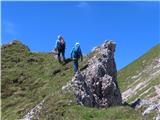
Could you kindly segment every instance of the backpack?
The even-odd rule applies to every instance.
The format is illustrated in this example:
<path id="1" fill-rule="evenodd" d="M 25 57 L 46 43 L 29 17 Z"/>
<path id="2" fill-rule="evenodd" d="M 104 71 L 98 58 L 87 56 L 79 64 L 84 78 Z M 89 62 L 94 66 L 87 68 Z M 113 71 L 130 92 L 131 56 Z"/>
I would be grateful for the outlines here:
<path id="1" fill-rule="evenodd" d="M 65 43 L 63 38 L 61 38 L 60 41 L 60 45 L 63 46 L 64 46 Z"/>
<path id="2" fill-rule="evenodd" d="M 65 49 L 65 42 L 63 38 L 61 38 L 58 43 L 60 43 L 58 45 L 58 49 L 61 50 Z"/>
<path id="3" fill-rule="evenodd" d="M 80 47 L 75 47 L 73 50 L 73 56 L 74 58 L 78 58 L 78 60 L 81 56 L 81 52 Z"/>

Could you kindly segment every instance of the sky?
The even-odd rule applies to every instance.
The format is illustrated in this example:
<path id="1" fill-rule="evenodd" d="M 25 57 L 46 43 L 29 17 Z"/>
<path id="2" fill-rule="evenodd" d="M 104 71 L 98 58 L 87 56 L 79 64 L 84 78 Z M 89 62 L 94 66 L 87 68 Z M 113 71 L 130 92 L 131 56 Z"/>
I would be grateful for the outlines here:
<path id="1" fill-rule="evenodd" d="M 76 42 L 80 43 L 83 54 L 89 54 L 94 46 L 100 45 L 106 40 L 112 40 L 116 42 L 116 47 L 115 58 L 118 70 L 124 67 L 142 55 L 157 44 L 160 43 L 160 2 L 150 2 L 145 1 L 141 2 L 133 1 L 131 2 L 127 1 L 123 2 L 113 1 L 115 2 L 108 1 L 102 2 L 94 1 L 84 2 L 86 1 L 59 2 L 51 1 L 46 2 L 42 1 L 36 2 L 31 1 L 25 2 L 21 1 L 7 2 L 2 1 L 1 6 L 1 44 L 5 44 L 8 43 L 14 39 L 20 40 L 20 41 L 28 46 L 32 51 L 37 52 L 50 52 L 54 48 L 56 39 L 59 34 L 63 35 L 67 45 L 66 52 L 66 57 L 70 56 L 71 49 Z"/>

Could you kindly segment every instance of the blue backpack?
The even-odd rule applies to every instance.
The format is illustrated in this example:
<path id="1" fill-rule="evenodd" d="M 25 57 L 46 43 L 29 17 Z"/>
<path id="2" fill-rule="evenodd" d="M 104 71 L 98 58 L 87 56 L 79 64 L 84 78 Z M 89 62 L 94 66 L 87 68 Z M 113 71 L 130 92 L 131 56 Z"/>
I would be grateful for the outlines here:
<path id="1" fill-rule="evenodd" d="M 81 56 L 81 50 L 79 46 L 78 47 L 74 47 L 73 50 L 73 56 L 71 57 L 75 58 L 78 58 L 78 60 Z"/>

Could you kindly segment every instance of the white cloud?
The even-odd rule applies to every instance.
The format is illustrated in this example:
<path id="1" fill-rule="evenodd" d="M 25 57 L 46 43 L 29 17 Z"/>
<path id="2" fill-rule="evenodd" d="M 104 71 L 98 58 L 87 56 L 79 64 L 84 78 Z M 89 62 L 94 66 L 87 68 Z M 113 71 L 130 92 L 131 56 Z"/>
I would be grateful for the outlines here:
<path id="1" fill-rule="evenodd" d="M 87 10 L 91 10 L 91 7 L 89 3 L 84 1 L 82 1 L 78 3 L 77 7 L 83 9 Z"/>
<path id="2" fill-rule="evenodd" d="M 9 21 L 6 21 L 2 22 L 4 27 L 2 27 L 4 32 L 11 35 L 17 35 L 19 33 L 16 31 L 16 27 L 14 23 Z"/>
<path id="3" fill-rule="evenodd" d="M 81 2 L 76 6 L 81 8 L 85 7 L 89 7 L 89 4 L 86 2 L 83 1 Z"/>
<path id="4" fill-rule="evenodd" d="M 80 8 L 80 10 L 84 15 L 88 16 L 88 17 L 92 15 L 92 10 L 93 12 L 91 4 L 89 2 L 81 1 L 79 2 L 78 3 L 76 6 L 79 10 Z"/>

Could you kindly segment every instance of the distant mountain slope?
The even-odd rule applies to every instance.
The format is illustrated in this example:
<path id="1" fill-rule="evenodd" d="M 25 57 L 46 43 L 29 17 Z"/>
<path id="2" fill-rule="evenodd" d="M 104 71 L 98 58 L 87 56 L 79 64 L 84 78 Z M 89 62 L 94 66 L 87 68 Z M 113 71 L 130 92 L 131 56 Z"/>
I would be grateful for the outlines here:
<path id="1" fill-rule="evenodd" d="M 151 49 L 149 51 L 139 58 L 132 63 L 128 65 L 124 68 L 118 72 L 118 78 L 121 89 L 123 92 L 123 94 L 122 95 L 124 100 L 131 101 L 135 100 L 137 98 L 143 98 L 148 99 L 152 101 L 160 101 L 160 44 L 157 45 Z"/>

